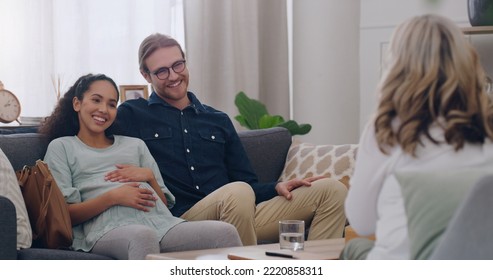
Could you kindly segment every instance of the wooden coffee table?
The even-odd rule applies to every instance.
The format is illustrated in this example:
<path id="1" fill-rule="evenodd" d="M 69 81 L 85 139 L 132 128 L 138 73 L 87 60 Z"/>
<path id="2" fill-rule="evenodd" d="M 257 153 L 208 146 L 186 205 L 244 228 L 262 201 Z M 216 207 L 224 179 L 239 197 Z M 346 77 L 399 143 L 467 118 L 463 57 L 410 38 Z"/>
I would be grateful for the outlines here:
<path id="1" fill-rule="evenodd" d="M 146 259 L 155 260 L 175 259 L 188 260 L 198 260 L 202 259 L 207 260 L 244 259 L 267 260 L 274 260 L 278 259 L 289 260 L 292 258 L 274 257 L 265 255 L 265 251 L 285 252 L 289 254 L 291 253 L 295 258 L 302 259 L 338 259 L 341 251 L 344 247 L 345 242 L 344 238 L 339 238 L 337 239 L 332 239 L 305 241 L 304 250 L 299 252 L 281 251 L 278 243 L 251 246 L 235 247 L 188 251 L 154 254 L 147 255 Z"/>

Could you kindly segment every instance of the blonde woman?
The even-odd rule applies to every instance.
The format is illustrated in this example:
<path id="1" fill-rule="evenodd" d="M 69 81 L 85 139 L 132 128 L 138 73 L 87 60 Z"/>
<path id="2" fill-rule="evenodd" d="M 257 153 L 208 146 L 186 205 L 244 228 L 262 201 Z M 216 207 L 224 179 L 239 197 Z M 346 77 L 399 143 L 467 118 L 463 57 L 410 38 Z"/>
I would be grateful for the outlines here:
<path id="1" fill-rule="evenodd" d="M 493 148 L 491 140 L 493 135 L 491 102 L 484 91 L 483 83 L 485 75 L 475 51 L 455 24 L 446 18 L 435 15 L 424 15 L 409 19 L 398 26 L 391 38 L 387 72 L 383 75 L 379 88 L 379 103 L 375 118 L 367 125 L 361 137 L 354 175 L 345 205 L 347 217 L 354 230 L 361 235 L 375 234 L 376 242 L 350 242 L 341 257 L 351 259 L 410 259 L 407 219 L 399 184 L 392 173 L 396 171 L 418 170 L 448 170 L 468 167 L 493 166 Z"/>

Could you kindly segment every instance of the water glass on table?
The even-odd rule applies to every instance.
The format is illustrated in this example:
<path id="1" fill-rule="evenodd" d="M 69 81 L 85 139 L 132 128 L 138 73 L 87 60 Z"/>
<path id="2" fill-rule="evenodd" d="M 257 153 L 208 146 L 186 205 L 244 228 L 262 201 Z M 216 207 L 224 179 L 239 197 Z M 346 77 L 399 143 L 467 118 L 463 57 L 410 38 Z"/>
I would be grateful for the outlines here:
<path id="1" fill-rule="evenodd" d="M 305 226 L 303 220 L 280 220 L 279 223 L 279 237 L 280 249 L 288 249 L 294 251 L 299 251 L 304 249 L 304 238 Z"/>

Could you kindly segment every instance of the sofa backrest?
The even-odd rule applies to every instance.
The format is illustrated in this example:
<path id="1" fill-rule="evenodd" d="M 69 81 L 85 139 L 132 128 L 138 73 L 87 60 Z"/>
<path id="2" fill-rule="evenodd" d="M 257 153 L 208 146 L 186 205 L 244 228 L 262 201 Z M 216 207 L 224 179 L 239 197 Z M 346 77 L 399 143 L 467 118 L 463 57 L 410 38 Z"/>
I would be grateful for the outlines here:
<path id="1" fill-rule="evenodd" d="M 282 172 L 288 151 L 291 144 L 291 136 L 288 130 L 281 127 L 275 128 L 243 131 L 239 131 L 239 135 L 254 169 L 258 176 L 260 182 L 272 182 L 277 180 Z M 20 133 L 18 134 L 0 134 L 0 147 L 6 155 L 15 170 L 20 170 L 25 165 L 34 165 L 37 159 L 43 159 L 49 142 L 40 134 L 36 133 Z"/>
<path id="2" fill-rule="evenodd" d="M 278 180 L 283 170 L 288 152 L 292 142 L 292 137 L 290 133 L 286 128 L 280 127 L 275 127 L 275 128 L 251 130 L 241 131 L 238 133 L 254 170 L 258 176 L 259 182 L 274 182 Z"/>
<path id="3" fill-rule="evenodd" d="M 15 171 L 16 170 L 20 170 L 26 165 L 34 165 L 36 160 L 43 159 L 49 142 L 41 134 L 35 133 L 19 133 L 17 134 L 5 134 L 0 135 L 0 147 L 10 161 Z"/>

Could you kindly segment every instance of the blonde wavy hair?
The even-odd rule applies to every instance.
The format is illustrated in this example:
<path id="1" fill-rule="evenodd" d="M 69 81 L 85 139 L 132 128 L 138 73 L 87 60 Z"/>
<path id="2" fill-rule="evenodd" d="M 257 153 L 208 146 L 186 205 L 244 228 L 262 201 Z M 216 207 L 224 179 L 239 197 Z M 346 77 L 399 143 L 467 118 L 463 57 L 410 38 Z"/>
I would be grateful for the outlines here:
<path id="1" fill-rule="evenodd" d="M 466 142 L 475 143 L 484 143 L 485 138 L 493 139 L 492 117 L 493 113 L 492 104 L 484 89 L 485 74 L 476 52 L 459 29 L 452 21 L 437 15 L 425 15 L 412 18 L 399 25 L 392 35 L 389 50 L 388 69 L 382 78 L 379 88 L 380 98 L 375 123 L 375 133 L 380 150 L 385 153 L 396 144 L 400 145 L 405 152 L 414 156 L 417 147 L 421 141 L 423 135 L 436 144 L 441 144 L 429 134 L 429 129 L 432 124 L 438 124 L 444 129 L 445 141 L 457 150 L 461 149 Z"/>

